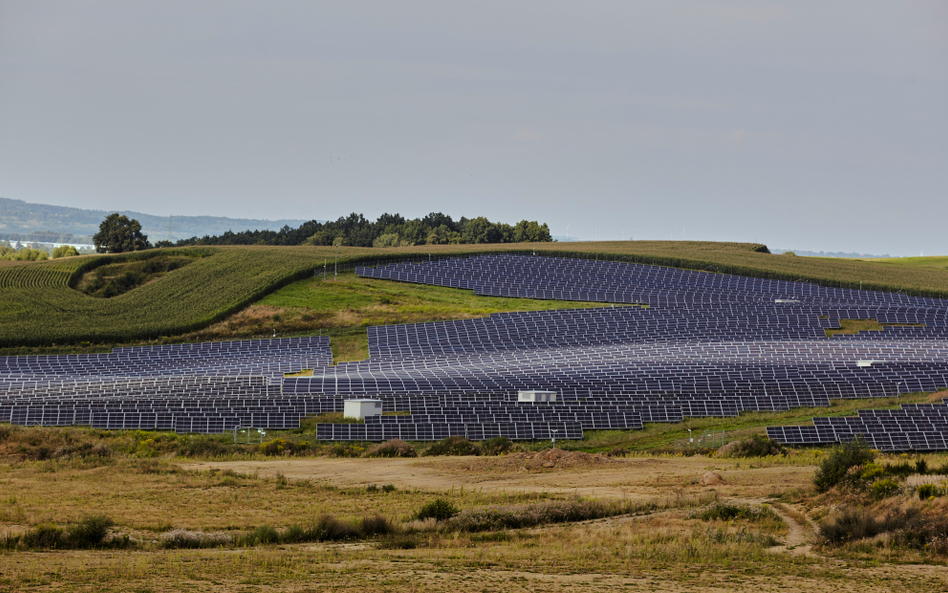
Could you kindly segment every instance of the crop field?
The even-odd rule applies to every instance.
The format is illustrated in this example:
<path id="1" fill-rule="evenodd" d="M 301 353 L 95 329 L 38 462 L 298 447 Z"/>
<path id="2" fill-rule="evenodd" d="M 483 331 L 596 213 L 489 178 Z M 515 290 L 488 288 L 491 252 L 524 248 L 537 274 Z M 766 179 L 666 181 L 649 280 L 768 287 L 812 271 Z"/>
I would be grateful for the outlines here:
<path id="1" fill-rule="evenodd" d="M 116 256 L 94 256 L 39 262 L 14 262 L 0 267 L 0 347 L 113 342 L 119 343 L 173 336 L 206 328 L 293 281 L 325 273 L 332 276 L 336 252 L 332 247 L 232 247 L 161 250 Z M 873 262 L 829 260 L 760 253 L 758 245 L 688 242 L 637 241 L 633 242 L 568 243 L 476 246 L 466 245 L 381 249 L 339 248 L 340 263 L 344 268 L 407 259 L 503 251 L 534 251 L 538 254 L 610 259 L 782 279 L 811 281 L 833 286 L 899 291 L 917 295 L 948 295 L 948 270 Z M 150 257 L 161 252 L 198 257 L 198 261 L 120 296 L 107 299 L 90 298 L 72 288 L 81 274 L 98 266 L 134 258 Z"/>

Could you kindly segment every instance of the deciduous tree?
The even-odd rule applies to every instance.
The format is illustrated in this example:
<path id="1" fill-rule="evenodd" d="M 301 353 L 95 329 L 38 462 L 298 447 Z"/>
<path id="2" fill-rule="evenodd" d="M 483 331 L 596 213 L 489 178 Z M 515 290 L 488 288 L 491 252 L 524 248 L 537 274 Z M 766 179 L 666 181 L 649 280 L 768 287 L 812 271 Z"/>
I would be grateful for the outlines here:
<path id="1" fill-rule="evenodd" d="M 117 213 L 113 213 L 106 217 L 100 225 L 98 233 L 94 235 L 93 242 L 98 253 L 119 253 L 143 250 L 151 248 L 147 238 L 141 231 L 141 226 L 138 221 Z"/>

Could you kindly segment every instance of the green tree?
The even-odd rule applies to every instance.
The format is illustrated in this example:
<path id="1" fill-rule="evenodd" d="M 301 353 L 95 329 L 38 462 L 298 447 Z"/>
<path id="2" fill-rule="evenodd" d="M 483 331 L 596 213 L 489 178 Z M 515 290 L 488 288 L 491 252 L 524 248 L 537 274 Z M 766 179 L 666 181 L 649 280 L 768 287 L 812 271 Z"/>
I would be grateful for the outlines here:
<path id="1" fill-rule="evenodd" d="M 541 225 L 536 221 L 522 220 L 514 226 L 514 242 L 548 242 L 552 241 L 549 229 L 546 223 Z"/>
<path id="2" fill-rule="evenodd" d="M 52 253 L 52 259 L 67 257 L 78 256 L 79 254 L 75 247 L 70 245 L 62 245 L 55 248 Z"/>
<path id="3" fill-rule="evenodd" d="M 142 234 L 140 223 L 134 219 L 130 219 L 126 216 L 114 213 L 106 217 L 100 225 L 98 233 L 94 235 L 93 242 L 98 253 L 120 253 L 150 249 L 150 245 L 146 235 Z"/>
<path id="4" fill-rule="evenodd" d="M 500 243 L 502 239 L 502 234 L 499 228 L 485 217 L 477 217 L 466 222 L 463 228 L 462 237 L 464 243 L 469 244 Z"/>

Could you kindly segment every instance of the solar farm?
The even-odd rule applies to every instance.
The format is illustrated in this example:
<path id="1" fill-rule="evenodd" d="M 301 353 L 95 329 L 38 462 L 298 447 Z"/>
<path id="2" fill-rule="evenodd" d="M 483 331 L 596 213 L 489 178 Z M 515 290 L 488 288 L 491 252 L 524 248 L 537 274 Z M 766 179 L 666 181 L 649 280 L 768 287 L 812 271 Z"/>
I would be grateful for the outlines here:
<path id="1" fill-rule="evenodd" d="M 478 295 L 599 302 L 602 308 L 493 314 L 481 319 L 368 327 L 369 359 L 334 365 L 328 337 L 313 337 L 116 348 L 109 354 L 0 357 L 0 423 L 219 433 L 241 428 L 294 429 L 306 417 L 343 410 L 345 400 L 378 399 L 387 415 L 368 416 L 362 424 L 316 424 L 317 439 L 343 441 L 434 441 L 456 435 L 479 441 L 501 436 L 519 440 L 582 439 L 584 430 L 635 430 L 647 423 L 674 423 L 693 417 L 730 417 L 745 411 L 785 411 L 793 408 L 829 406 L 830 400 L 888 397 L 948 387 L 948 300 L 616 262 L 521 255 L 485 255 L 355 269 L 358 276 L 471 290 Z M 811 426 L 768 427 L 769 437 L 789 445 L 825 445 L 863 436 L 874 448 L 886 451 L 931 451 L 948 449 L 948 405 L 941 403 L 903 405 L 899 410 L 862 411 L 855 417 L 815 418 Z M 876 320 L 882 329 L 829 337 L 827 332 L 854 318 Z M 555 391 L 553 402 L 518 402 L 519 391 Z M 310 368 L 313 376 L 285 376 Z"/>

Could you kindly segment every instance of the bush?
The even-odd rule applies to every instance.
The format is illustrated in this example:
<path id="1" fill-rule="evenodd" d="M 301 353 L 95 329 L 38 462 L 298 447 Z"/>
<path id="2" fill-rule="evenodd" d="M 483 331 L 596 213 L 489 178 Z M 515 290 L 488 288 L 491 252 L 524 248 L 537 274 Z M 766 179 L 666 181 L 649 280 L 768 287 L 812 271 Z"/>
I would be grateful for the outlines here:
<path id="1" fill-rule="evenodd" d="M 763 457 L 783 454 L 785 450 L 778 442 L 771 439 L 766 434 L 755 434 L 749 438 L 741 441 L 737 449 L 732 455 L 736 457 Z"/>
<path id="2" fill-rule="evenodd" d="M 294 524 L 288 527 L 281 537 L 281 540 L 285 543 L 297 543 L 305 541 L 306 533 L 305 529 L 299 525 Z"/>
<path id="3" fill-rule="evenodd" d="M 872 483 L 871 488 L 873 495 L 877 498 L 881 499 L 895 494 L 899 491 L 900 487 L 899 483 L 890 478 L 883 478 Z"/>
<path id="4" fill-rule="evenodd" d="M 260 444 L 260 451 L 265 455 L 271 456 L 278 455 L 287 455 L 297 453 L 303 451 L 308 448 L 309 442 L 304 442 L 296 443 L 292 441 L 287 441 L 281 438 Z"/>
<path id="5" fill-rule="evenodd" d="M 417 453 L 413 447 L 402 440 L 394 439 L 371 447 L 365 454 L 369 457 L 405 457 L 409 458 L 417 456 Z"/>
<path id="6" fill-rule="evenodd" d="M 926 500 L 932 497 L 936 497 L 940 495 L 940 489 L 936 485 L 932 484 L 923 484 L 917 487 L 917 493 L 920 500 Z"/>
<path id="7" fill-rule="evenodd" d="M 849 541 L 873 537 L 883 531 L 881 526 L 868 510 L 864 509 L 851 508 L 845 510 L 836 517 L 821 524 L 819 530 L 820 537 L 823 542 L 837 545 Z"/>
<path id="8" fill-rule="evenodd" d="M 22 542 L 25 547 L 31 549 L 53 549 L 65 547 L 66 541 L 65 533 L 59 528 L 52 525 L 44 525 L 39 525 L 28 531 L 22 537 Z"/>
<path id="9" fill-rule="evenodd" d="M 422 520 L 432 518 L 438 521 L 445 521 L 457 515 L 460 511 L 455 505 L 446 499 L 439 498 L 424 505 L 415 515 L 415 519 Z"/>
<path id="10" fill-rule="evenodd" d="M 464 437 L 458 436 L 452 436 L 437 442 L 430 446 L 425 452 L 426 456 L 455 456 L 480 455 L 480 446 Z"/>
<path id="11" fill-rule="evenodd" d="M 388 535 L 394 532 L 395 528 L 389 520 L 379 514 L 369 517 L 364 517 L 360 523 L 359 530 L 363 537 L 371 537 L 379 535 Z"/>
<path id="12" fill-rule="evenodd" d="M 903 510 L 898 507 L 887 511 L 875 510 L 868 508 L 846 508 L 839 514 L 820 525 L 819 534 L 823 543 L 837 545 L 852 541 L 869 538 L 888 532 L 895 532 L 902 543 L 913 547 L 920 547 L 934 535 L 941 534 L 945 527 L 944 522 L 933 521 L 929 518 L 923 517 L 915 506 Z"/>
<path id="13" fill-rule="evenodd" d="M 330 515 L 326 514 L 319 517 L 316 523 L 306 534 L 306 541 L 339 541 L 358 538 L 360 534 L 356 528 Z"/>
<path id="14" fill-rule="evenodd" d="M 85 517 L 69 529 L 68 534 L 69 543 L 74 547 L 81 548 L 89 548 L 102 545 L 109 531 L 114 524 L 112 519 L 103 515 L 94 515 Z"/>
<path id="15" fill-rule="evenodd" d="M 831 453 L 822 460 L 814 477 L 814 484 L 819 492 L 824 492 L 837 485 L 841 482 L 851 468 L 872 462 L 875 458 L 875 454 L 862 437 L 858 436 L 849 442 L 834 448 Z"/>

